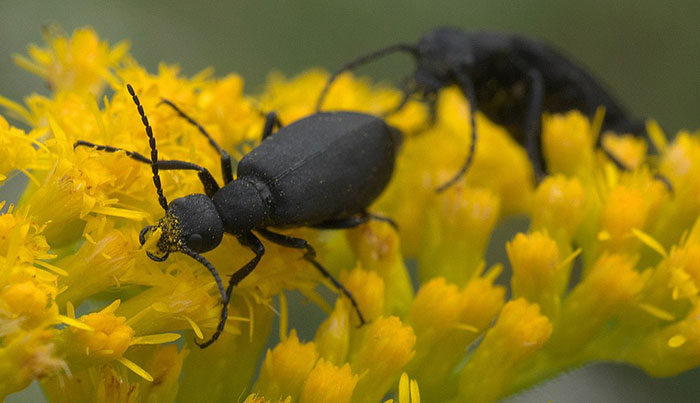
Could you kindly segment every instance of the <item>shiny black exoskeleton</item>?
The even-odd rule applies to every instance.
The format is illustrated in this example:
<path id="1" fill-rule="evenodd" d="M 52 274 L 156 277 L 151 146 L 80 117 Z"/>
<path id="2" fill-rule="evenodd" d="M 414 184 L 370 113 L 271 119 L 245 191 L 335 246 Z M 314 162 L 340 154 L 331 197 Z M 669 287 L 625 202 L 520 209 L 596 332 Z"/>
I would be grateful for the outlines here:
<path id="1" fill-rule="evenodd" d="M 149 122 L 132 87 L 126 85 L 137 107 L 148 136 L 151 150 L 151 159 L 138 153 L 114 147 L 79 141 L 74 146 L 86 146 L 109 152 L 123 151 L 131 158 L 151 165 L 159 202 L 167 214 L 156 225 L 143 228 L 139 243 L 144 244 L 149 233 L 158 228 L 163 232 L 157 243 L 160 255 L 148 253 L 149 258 L 158 261 L 165 260 L 170 252 L 180 252 L 190 256 L 205 266 L 215 278 L 223 304 L 219 327 L 209 340 L 199 345 L 203 348 L 215 341 L 223 331 L 233 288 L 255 268 L 266 250 L 255 233 L 272 242 L 287 247 L 304 250 L 304 259 L 310 263 L 349 299 L 363 325 L 364 319 L 352 295 L 315 259 L 314 249 L 304 240 L 271 231 L 267 227 L 284 227 L 351 228 L 372 219 L 394 222 L 385 217 L 369 213 L 367 209 L 384 189 L 392 176 L 397 148 L 401 140 L 400 133 L 376 116 L 353 112 L 327 112 L 314 114 L 283 127 L 273 112 L 267 115 L 261 143 L 242 158 L 237 166 L 237 179 L 233 178 L 231 158 L 202 127 L 170 101 L 162 100 L 183 118 L 194 124 L 221 156 L 225 185 L 221 188 L 207 169 L 185 161 L 158 159 L 156 144 Z M 226 291 L 217 271 L 201 254 L 218 247 L 225 232 L 236 236 L 239 242 L 253 251 L 256 256 L 231 276 Z M 161 186 L 159 170 L 191 169 L 198 173 L 206 194 L 193 194 L 167 202 Z M 273 134 L 275 126 L 280 128 Z"/>
<path id="2" fill-rule="evenodd" d="M 416 70 L 404 83 L 404 98 L 393 112 L 401 108 L 414 93 L 434 100 L 436 93 L 446 86 L 457 85 L 469 102 L 471 110 L 472 141 L 468 156 L 460 171 L 448 182 L 439 187 L 438 191 L 446 189 L 463 175 L 471 163 L 476 143 L 475 112 L 477 108 L 496 123 L 507 128 L 514 138 L 525 147 L 537 177 L 541 177 L 545 170 L 541 144 L 541 112 L 560 112 L 579 110 L 591 118 L 599 106 L 606 108 L 602 128 L 641 134 L 644 130 L 643 124 L 631 118 L 605 88 L 579 65 L 545 43 L 520 35 L 489 32 L 467 32 L 453 28 L 437 28 L 426 33 L 417 44 L 396 44 L 353 60 L 331 75 L 318 100 L 317 111 L 321 108 L 329 87 L 338 75 L 368 62 L 395 52 L 408 52 L 416 61 Z M 626 167 L 608 152 L 603 150 L 621 169 Z"/>

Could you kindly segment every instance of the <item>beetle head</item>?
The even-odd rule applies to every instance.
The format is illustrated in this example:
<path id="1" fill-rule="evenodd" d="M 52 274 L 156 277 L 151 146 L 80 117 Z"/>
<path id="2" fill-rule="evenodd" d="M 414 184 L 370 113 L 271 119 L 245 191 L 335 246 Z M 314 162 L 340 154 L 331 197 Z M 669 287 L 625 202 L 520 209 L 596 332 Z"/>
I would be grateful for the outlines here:
<path id="1" fill-rule="evenodd" d="M 154 226 L 145 227 L 141 232 L 139 238 L 142 246 L 145 242 L 146 234 L 155 229 L 161 229 L 162 234 L 156 245 L 162 255 L 157 256 L 147 252 L 148 256 L 155 261 L 162 261 L 168 258 L 169 253 L 177 251 L 182 252 L 187 250 L 202 253 L 209 251 L 217 247 L 222 239 L 224 230 L 221 219 L 211 199 L 204 194 L 192 194 L 172 201 L 169 205 L 165 216 Z"/>
<path id="2" fill-rule="evenodd" d="M 414 76 L 416 91 L 424 95 L 434 95 L 441 89 L 454 82 L 454 72 L 464 69 L 474 64 L 474 52 L 473 45 L 470 35 L 459 29 L 443 27 L 427 32 L 416 45 L 416 70 Z"/>

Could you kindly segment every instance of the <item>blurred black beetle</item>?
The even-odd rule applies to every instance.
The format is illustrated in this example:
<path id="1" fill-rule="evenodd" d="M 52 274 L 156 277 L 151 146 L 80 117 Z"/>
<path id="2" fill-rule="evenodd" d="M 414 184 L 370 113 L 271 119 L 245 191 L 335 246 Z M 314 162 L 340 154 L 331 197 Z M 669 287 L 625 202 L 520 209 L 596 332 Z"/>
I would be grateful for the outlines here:
<path id="1" fill-rule="evenodd" d="M 644 122 L 632 118 L 601 84 L 581 67 L 547 44 L 521 35 L 490 32 L 467 32 L 453 28 L 437 28 L 426 33 L 417 44 L 395 44 L 360 57 L 348 63 L 331 75 L 320 95 L 315 109 L 320 110 L 330 86 L 341 73 L 395 52 L 407 52 L 415 58 L 416 66 L 414 73 L 403 82 L 403 98 L 399 105 L 386 114 L 392 113 L 402 108 L 413 94 L 421 95 L 430 102 L 433 109 L 437 92 L 446 86 L 457 85 L 470 103 L 472 140 L 467 158 L 457 174 L 437 189 L 439 193 L 452 185 L 466 172 L 472 162 L 477 136 L 474 117 L 477 108 L 494 122 L 505 127 L 518 142 L 525 147 L 537 179 L 541 178 L 546 170 L 541 143 L 541 112 L 558 113 L 577 109 L 591 118 L 600 106 L 606 109 L 601 129 L 641 135 L 645 134 Z M 600 135 L 596 144 L 621 169 L 628 169 L 622 162 L 600 145 Z"/>

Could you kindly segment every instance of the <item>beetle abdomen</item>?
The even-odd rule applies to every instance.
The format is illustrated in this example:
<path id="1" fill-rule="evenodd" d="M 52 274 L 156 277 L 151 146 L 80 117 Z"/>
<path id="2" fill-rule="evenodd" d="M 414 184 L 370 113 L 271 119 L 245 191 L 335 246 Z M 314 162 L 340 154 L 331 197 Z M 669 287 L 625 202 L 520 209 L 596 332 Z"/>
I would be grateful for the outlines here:
<path id="1" fill-rule="evenodd" d="M 576 109 L 591 117 L 599 106 L 605 106 L 605 126 L 618 124 L 630 120 L 629 116 L 620 103 L 613 97 L 608 89 L 579 63 L 551 45 L 524 36 L 512 35 L 513 52 L 534 68 L 539 71 L 545 81 L 546 91 L 544 110 L 555 113 L 561 113 Z"/>
<path id="2" fill-rule="evenodd" d="M 386 125 L 383 120 L 371 115 L 353 112 L 325 112 L 312 115 L 284 127 L 270 136 L 241 160 L 238 169 L 238 177 L 255 177 L 267 185 L 272 195 L 272 207 L 269 220 L 277 226 L 293 226 L 312 225 L 335 218 L 342 218 L 364 211 L 381 193 L 391 178 L 399 139 L 396 130 Z"/>

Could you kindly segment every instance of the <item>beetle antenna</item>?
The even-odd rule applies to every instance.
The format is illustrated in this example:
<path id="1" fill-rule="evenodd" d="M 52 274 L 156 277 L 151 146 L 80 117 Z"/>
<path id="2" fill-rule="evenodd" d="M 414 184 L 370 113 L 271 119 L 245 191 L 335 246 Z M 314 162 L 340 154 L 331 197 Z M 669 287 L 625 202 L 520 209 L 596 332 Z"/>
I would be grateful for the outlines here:
<path id="1" fill-rule="evenodd" d="M 364 64 L 396 52 L 406 52 L 416 56 L 417 52 L 415 46 L 406 44 L 395 44 L 359 57 L 349 62 L 336 71 L 332 73 L 322 90 L 316 104 L 315 111 L 319 112 L 331 85 L 339 75 L 346 71 L 351 71 Z"/>
<path id="2" fill-rule="evenodd" d="M 186 254 L 206 267 L 207 269 L 214 278 L 219 292 L 222 299 L 222 308 L 220 320 L 217 332 L 217 337 L 222 331 L 227 318 L 228 312 L 228 298 L 219 274 L 212 264 L 208 260 L 198 253 L 183 245 L 178 248 L 182 253 Z M 212 340 L 201 344 L 196 341 L 194 343 L 203 348 L 210 344 L 217 338 L 213 338 Z"/>
<path id="3" fill-rule="evenodd" d="M 168 204 L 163 192 L 157 164 L 158 160 L 158 155 L 155 138 L 153 134 L 152 128 L 146 116 L 143 108 L 133 88 L 130 84 L 127 84 L 127 89 L 137 107 L 140 116 L 148 137 L 151 151 L 151 166 L 153 174 L 153 181 L 158 195 L 159 203 L 167 213 L 168 208 Z"/>
<path id="4" fill-rule="evenodd" d="M 463 164 L 460 169 L 451 179 L 439 186 L 436 190 L 437 193 L 441 193 L 450 187 L 460 179 L 465 174 L 472 164 L 476 149 L 477 138 L 476 119 L 476 98 L 473 84 L 470 78 L 463 74 L 457 74 L 457 79 L 460 87 L 468 103 L 470 112 L 470 119 L 471 137 L 470 146 L 466 160 Z"/>
<path id="5" fill-rule="evenodd" d="M 218 290 L 224 302 L 227 298 L 220 276 L 218 272 L 210 262 L 200 254 L 186 246 L 183 245 L 179 247 L 179 251 L 191 257 L 206 267 L 211 274 L 214 278 L 216 282 Z"/>

